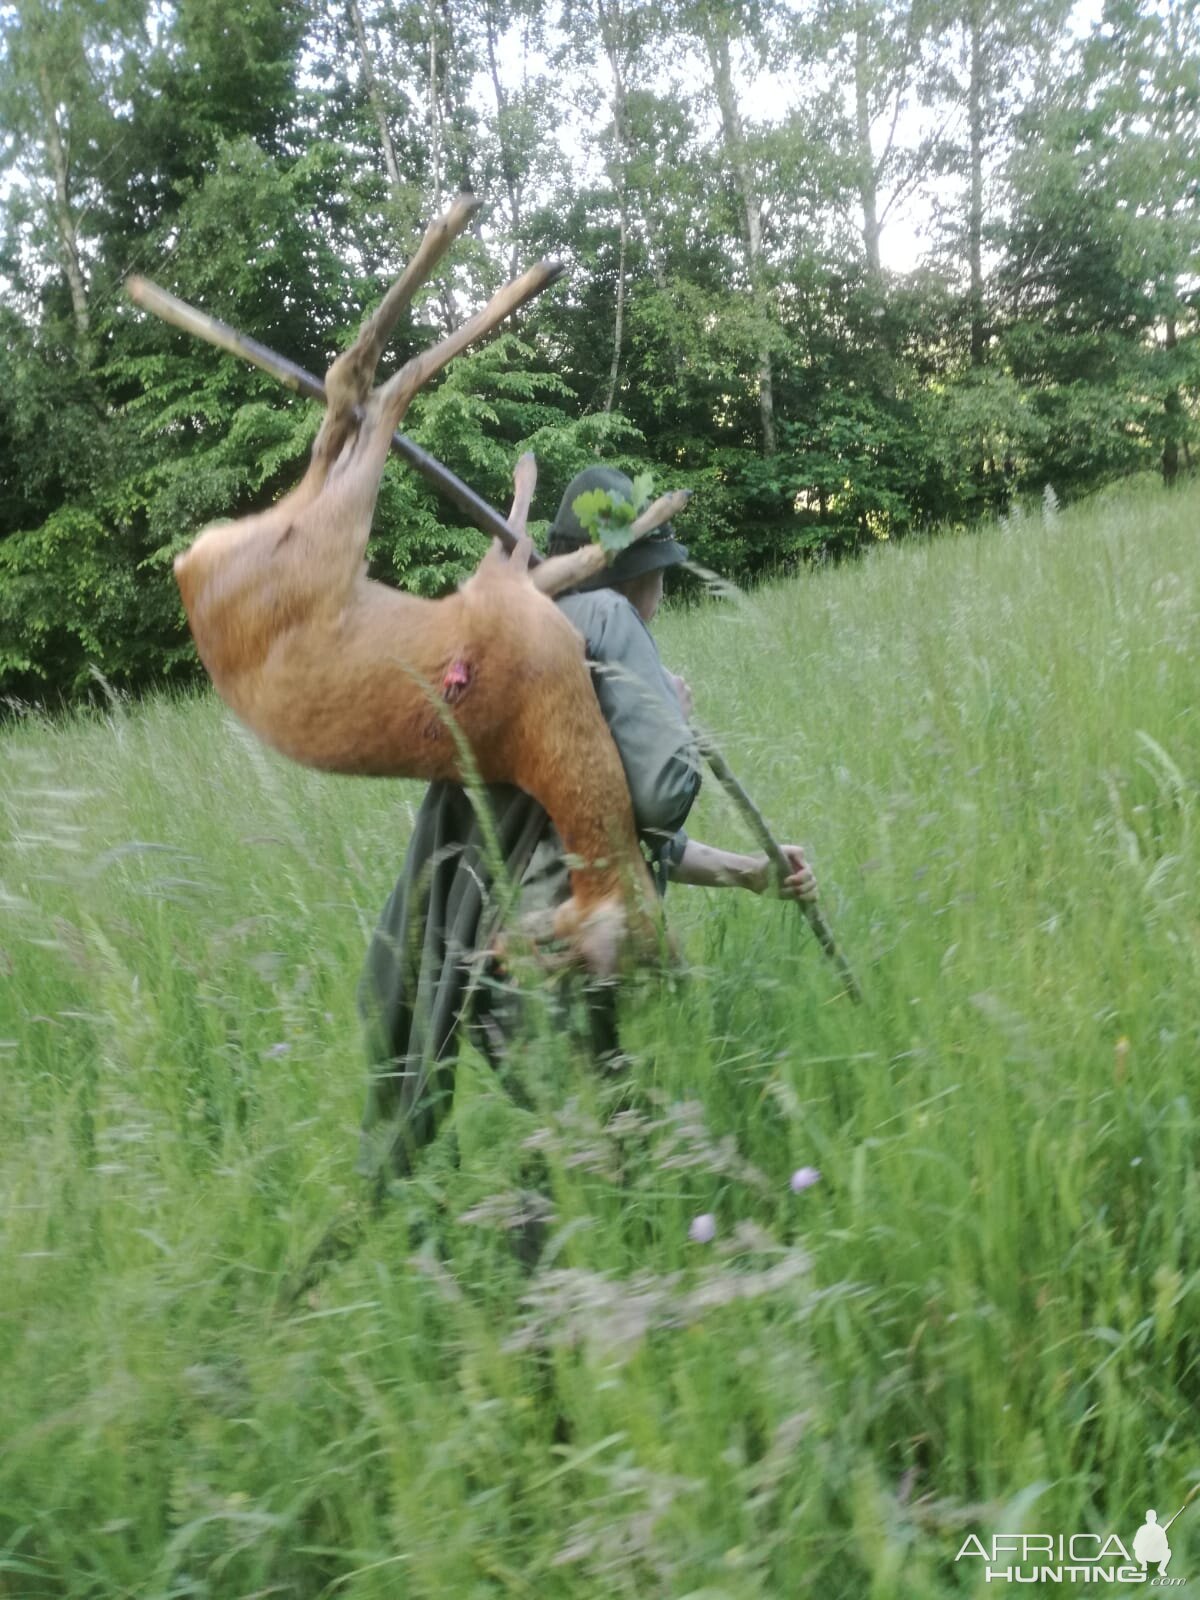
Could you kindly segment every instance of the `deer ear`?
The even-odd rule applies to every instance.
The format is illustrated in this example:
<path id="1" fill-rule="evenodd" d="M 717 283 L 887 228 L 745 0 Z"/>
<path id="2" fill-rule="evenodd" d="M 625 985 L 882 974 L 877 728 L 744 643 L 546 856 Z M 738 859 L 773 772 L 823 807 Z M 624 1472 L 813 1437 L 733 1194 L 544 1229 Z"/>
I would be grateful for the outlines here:
<path id="1" fill-rule="evenodd" d="M 530 562 L 533 552 L 532 540 L 526 534 L 522 534 L 518 539 L 510 554 L 509 561 L 510 569 L 514 574 L 523 575 L 528 572 Z"/>
<path id="2" fill-rule="evenodd" d="M 472 575 L 461 581 L 458 586 L 460 590 L 466 587 L 474 578 L 482 575 L 494 576 L 498 573 L 506 571 L 508 566 L 508 557 L 499 539 L 494 538 Z"/>
<path id="3" fill-rule="evenodd" d="M 518 540 L 525 536 L 528 514 L 537 482 L 537 464 L 534 452 L 526 451 L 518 459 L 513 473 L 514 494 L 507 525 Z"/>

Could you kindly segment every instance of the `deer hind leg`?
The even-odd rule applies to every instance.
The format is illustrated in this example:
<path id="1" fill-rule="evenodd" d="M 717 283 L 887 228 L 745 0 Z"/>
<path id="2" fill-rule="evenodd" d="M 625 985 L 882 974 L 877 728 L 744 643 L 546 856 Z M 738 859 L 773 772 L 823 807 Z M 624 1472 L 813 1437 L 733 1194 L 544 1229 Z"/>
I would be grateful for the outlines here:
<path id="1" fill-rule="evenodd" d="M 364 544 L 392 437 L 417 391 L 464 349 L 491 333 L 500 323 L 559 277 L 563 269 L 556 263 L 542 262 L 497 292 L 485 307 L 449 336 L 411 360 L 371 394 L 349 449 L 338 446 L 339 453 L 323 470 L 321 485 L 340 522 L 351 521 Z M 461 231 L 472 213 L 463 200 L 461 221 L 456 216 L 457 206 L 430 231 L 404 279 L 395 286 L 395 299 L 386 316 L 381 305 L 378 328 L 366 325 L 360 337 L 368 356 L 346 361 L 355 394 L 366 359 L 376 360 L 396 315 L 411 295 L 441 257 L 457 230 Z M 357 549 L 356 561 L 361 559 L 362 548 Z"/>
<path id="2" fill-rule="evenodd" d="M 309 470 L 294 496 L 299 501 L 311 500 L 320 492 L 348 442 L 356 438 L 363 419 L 361 410 L 369 398 L 377 365 L 401 315 L 408 309 L 417 290 L 425 283 L 455 241 L 477 213 L 481 203 L 469 195 L 459 195 L 448 211 L 429 226 L 418 248 L 402 275 L 394 282 L 375 311 L 365 318 L 354 344 L 334 360 L 325 377 L 327 410 L 312 450 Z"/>
<path id="3" fill-rule="evenodd" d="M 627 781 L 618 751 L 588 682 L 579 687 L 565 671 L 539 702 L 522 716 L 511 743 L 518 755 L 512 780 L 542 804 L 558 831 L 570 868 L 572 897 L 557 909 L 553 922 L 555 936 L 566 940 L 588 968 L 599 975 L 611 975 L 624 947 L 647 957 L 657 946 L 660 929 L 656 892 L 639 850 Z"/>
<path id="4" fill-rule="evenodd" d="M 498 291 L 482 309 L 437 344 L 413 357 L 371 395 L 362 432 L 361 469 L 364 474 L 382 470 L 392 435 L 401 422 L 417 392 L 467 347 L 489 335 L 510 315 L 539 294 L 563 273 L 559 263 L 542 261 Z"/>
<path id="5" fill-rule="evenodd" d="M 599 543 L 593 543 L 565 554 L 548 558 L 530 573 L 536 588 L 543 593 L 553 596 L 575 587 L 603 572 L 609 564 L 609 558 Z M 690 490 L 675 490 L 660 496 L 637 518 L 630 529 L 631 543 L 646 536 L 683 510 L 692 496 Z"/>

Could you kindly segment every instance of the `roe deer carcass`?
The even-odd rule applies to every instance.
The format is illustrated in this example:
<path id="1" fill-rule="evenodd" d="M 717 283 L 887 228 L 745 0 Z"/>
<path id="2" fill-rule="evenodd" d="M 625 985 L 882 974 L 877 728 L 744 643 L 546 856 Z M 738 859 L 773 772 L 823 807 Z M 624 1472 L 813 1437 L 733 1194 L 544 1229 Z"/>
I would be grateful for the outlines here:
<path id="1" fill-rule="evenodd" d="M 433 780 L 469 778 L 515 784 L 541 802 L 559 833 L 571 864 L 572 898 L 561 909 L 555 928 L 592 967 L 610 969 L 624 927 L 646 936 L 653 889 L 639 851 L 625 773 L 593 691 L 580 636 L 549 598 L 592 577 L 608 559 L 598 545 L 532 566 L 525 526 L 533 475 L 520 470 L 510 526 L 520 538 L 512 558 L 496 543 L 458 593 L 436 601 L 417 598 L 367 578 L 364 555 L 389 443 L 417 391 L 465 347 L 487 334 L 558 275 L 544 262 L 506 286 L 474 318 L 373 389 L 374 370 L 396 322 L 478 207 L 465 195 L 429 228 L 411 263 L 326 376 L 328 408 L 301 484 L 266 511 L 207 528 L 175 561 L 175 573 L 198 652 L 223 700 L 264 741 L 298 762 L 336 772 Z M 633 527 L 639 535 L 661 524 L 687 499 L 682 493 L 657 501 Z"/>

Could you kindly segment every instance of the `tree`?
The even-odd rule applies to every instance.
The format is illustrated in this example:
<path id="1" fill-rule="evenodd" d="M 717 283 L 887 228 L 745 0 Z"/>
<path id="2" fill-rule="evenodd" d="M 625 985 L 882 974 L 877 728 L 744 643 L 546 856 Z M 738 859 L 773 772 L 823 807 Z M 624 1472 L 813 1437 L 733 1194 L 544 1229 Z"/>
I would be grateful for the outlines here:
<path id="1" fill-rule="evenodd" d="M 1126 0 L 1108 5 L 1053 93 L 1030 110 L 1025 148 L 1013 162 L 1012 179 L 1017 200 L 1004 281 L 1014 323 L 1005 338 L 1007 357 L 1020 382 L 1037 387 L 1041 414 L 1054 419 L 1047 446 L 1072 486 L 1131 469 L 1152 450 L 1168 484 L 1190 457 L 1191 404 L 1200 382 L 1200 344 L 1194 286 L 1200 254 L 1200 220 L 1195 199 L 1200 181 L 1200 27 L 1194 0 Z"/>
<path id="2" fill-rule="evenodd" d="M 769 457 L 777 450 L 773 364 L 769 328 L 771 320 L 769 275 L 763 240 L 763 196 L 756 177 L 750 144 L 733 73 L 732 46 L 734 39 L 751 37 L 764 24 L 761 15 L 753 6 L 741 8 L 709 0 L 699 0 L 692 10 L 692 25 L 706 52 L 711 74 L 711 81 L 720 115 L 724 161 L 732 177 L 739 203 L 746 272 L 754 310 L 763 327 L 758 354 L 758 391 L 763 453 Z"/>
<path id="3" fill-rule="evenodd" d="M 35 201 L 26 211 L 21 248 L 35 259 L 53 258 L 68 290 L 75 360 L 85 369 L 93 362 L 94 346 L 88 275 L 91 238 L 86 215 L 120 138 L 115 86 L 123 74 L 128 56 L 144 44 L 144 0 L 117 0 L 110 6 L 98 0 L 18 0 L 0 12 L 0 127 L 6 130 L 2 162 L 16 186 Z"/>
<path id="4" fill-rule="evenodd" d="M 940 82 L 936 56 L 945 30 L 945 16 L 934 0 L 888 0 L 882 4 L 864 0 L 817 0 L 803 16 L 795 42 L 803 57 L 820 64 L 823 81 L 809 115 L 810 124 L 821 129 L 835 163 L 835 189 L 855 194 L 867 273 L 879 297 L 882 293 L 881 237 L 890 212 L 910 198 L 946 158 L 944 127 L 932 114 L 925 117 L 920 135 L 915 140 L 905 129 L 918 107 L 933 100 Z"/>
<path id="5" fill-rule="evenodd" d="M 957 165 L 963 184 L 963 202 L 949 239 L 953 252 L 966 266 L 968 350 L 972 368 L 984 365 L 990 339 L 985 254 L 989 233 L 999 229 L 1005 209 L 1003 178 L 1017 117 L 1057 56 L 1071 0 L 950 0 L 940 15 L 941 24 L 957 31 L 961 47 L 957 61 L 944 59 L 941 91 L 958 113 Z"/>

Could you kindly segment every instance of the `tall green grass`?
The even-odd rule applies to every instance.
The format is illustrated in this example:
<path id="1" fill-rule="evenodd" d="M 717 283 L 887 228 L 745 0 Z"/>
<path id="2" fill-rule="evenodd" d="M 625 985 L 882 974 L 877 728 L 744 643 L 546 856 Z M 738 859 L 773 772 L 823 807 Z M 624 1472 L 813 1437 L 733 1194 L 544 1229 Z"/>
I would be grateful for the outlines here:
<path id="1" fill-rule="evenodd" d="M 9 729 L 0 739 L 0 1128 L 0 1594 L 89 1596 L 685 1596 L 742 1600 L 789 1595 L 924 1597 L 984 1591 L 977 1568 L 953 1559 L 968 1531 L 1118 1531 L 1129 1544 L 1148 1504 L 1170 1513 L 1198 1479 L 1200 915 L 1198 905 L 1200 494 L 1136 493 L 1059 515 L 877 552 L 865 563 L 667 616 L 658 630 L 665 660 L 692 681 L 699 713 L 780 833 L 811 845 L 830 917 L 868 996 L 849 1005 L 794 908 L 730 892 L 672 891 L 668 904 L 691 974 L 630 999 L 624 1024 L 630 1073 L 600 1081 L 548 1024 L 528 1049 L 535 1110 L 517 1109 L 467 1051 L 452 1123 L 410 1184 L 297 1304 L 279 1291 L 359 1191 L 353 1168 L 364 1069 L 353 992 L 368 935 L 400 862 L 419 788 L 321 777 L 265 754 L 207 694 Z M 531 1278 L 495 1224 L 541 1164 L 556 1207 L 549 1247 Z M 707 786 L 689 830 L 712 843 L 751 848 L 722 794 Z M 1200 1593 L 1200 1513 L 1175 1525 L 1172 1573 Z M 688 1241 L 693 1217 L 716 1217 L 712 1244 Z M 795 1195 L 788 1176 L 806 1164 L 822 1181 Z"/>

